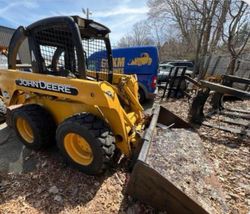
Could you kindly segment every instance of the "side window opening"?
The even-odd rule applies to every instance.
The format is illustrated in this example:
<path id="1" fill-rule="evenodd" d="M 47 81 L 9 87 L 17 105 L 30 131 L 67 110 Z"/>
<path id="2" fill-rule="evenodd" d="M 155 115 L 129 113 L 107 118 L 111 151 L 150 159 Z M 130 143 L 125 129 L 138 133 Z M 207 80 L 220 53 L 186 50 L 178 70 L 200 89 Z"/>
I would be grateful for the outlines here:
<path id="1" fill-rule="evenodd" d="M 89 73 L 91 74 L 91 72 L 98 72 L 98 74 L 99 78 L 104 79 L 108 78 L 107 77 L 109 67 L 108 66 L 108 58 L 105 41 L 102 39 L 94 38 L 88 39 L 84 39 L 83 37 L 82 42 L 83 48 L 85 56 L 86 63 L 86 67 Z"/>

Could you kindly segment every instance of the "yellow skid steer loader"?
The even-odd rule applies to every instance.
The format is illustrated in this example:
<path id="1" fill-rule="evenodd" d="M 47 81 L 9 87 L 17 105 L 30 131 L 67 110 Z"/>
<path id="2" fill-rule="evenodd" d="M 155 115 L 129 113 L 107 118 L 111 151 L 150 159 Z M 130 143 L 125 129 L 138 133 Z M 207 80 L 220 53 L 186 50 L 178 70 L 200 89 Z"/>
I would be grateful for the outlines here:
<path id="1" fill-rule="evenodd" d="M 48 18 L 38 21 L 26 27 L 19 27 L 15 32 L 9 45 L 8 62 L 8 70 L 0 70 L 0 97 L 7 107 L 6 120 L 8 125 L 13 127 L 20 141 L 29 148 L 37 150 L 46 146 L 56 141 L 58 147 L 66 160 L 86 174 L 95 175 L 104 172 L 117 151 L 121 153 L 131 160 L 137 158 L 128 185 L 128 194 L 159 209 L 165 209 L 173 213 L 206 213 L 205 209 L 201 207 L 199 203 L 189 197 L 165 177 L 164 173 L 154 168 L 154 164 L 147 159 L 150 153 L 158 153 L 152 149 L 158 144 L 151 141 L 158 123 L 163 128 L 169 127 L 173 128 L 191 128 L 188 124 L 167 110 L 159 106 L 155 105 L 152 116 L 148 118 L 143 114 L 143 109 L 138 100 L 138 85 L 136 76 L 112 73 L 112 55 L 109 37 L 110 29 L 96 22 L 75 16 L 62 16 Z M 24 40 L 28 40 L 31 60 L 31 66 L 21 71 L 17 69 L 16 61 L 18 51 Z M 161 166 L 163 170 L 167 168 L 162 161 Z M 164 153 L 165 159 L 168 159 L 168 154 Z"/>

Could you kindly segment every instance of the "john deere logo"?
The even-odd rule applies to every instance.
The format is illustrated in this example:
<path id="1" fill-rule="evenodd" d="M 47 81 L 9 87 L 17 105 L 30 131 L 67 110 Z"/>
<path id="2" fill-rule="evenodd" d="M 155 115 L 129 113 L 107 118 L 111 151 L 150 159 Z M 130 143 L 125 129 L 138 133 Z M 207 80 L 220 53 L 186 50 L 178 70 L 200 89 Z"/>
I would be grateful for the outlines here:
<path id="1" fill-rule="evenodd" d="M 22 79 L 18 79 L 14 82 L 16 82 L 16 85 L 26 87 L 39 89 L 44 90 L 57 92 L 65 94 L 77 95 L 78 93 L 77 89 L 72 87 L 68 85 L 54 83 L 42 81 L 37 81 Z"/>
<path id="2" fill-rule="evenodd" d="M 142 53 L 140 57 L 135 57 L 137 58 L 132 59 L 130 63 L 127 64 L 129 65 L 135 65 L 139 66 L 146 65 L 151 65 L 152 61 L 152 59 L 149 54 L 145 52 L 146 53 Z"/>

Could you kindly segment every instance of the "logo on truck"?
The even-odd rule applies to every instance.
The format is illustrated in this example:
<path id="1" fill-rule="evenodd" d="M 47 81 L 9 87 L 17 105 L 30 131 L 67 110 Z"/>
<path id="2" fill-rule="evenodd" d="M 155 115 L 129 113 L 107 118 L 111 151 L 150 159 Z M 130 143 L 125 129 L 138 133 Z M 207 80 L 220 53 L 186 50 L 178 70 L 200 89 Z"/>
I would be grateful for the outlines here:
<path id="1" fill-rule="evenodd" d="M 145 52 L 141 54 L 140 57 L 135 57 L 137 58 L 132 59 L 130 63 L 127 64 L 129 65 L 135 65 L 139 66 L 146 65 L 151 65 L 152 61 L 152 59 L 148 53 Z"/>
<path id="2" fill-rule="evenodd" d="M 124 73 L 125 59 L 125 57 L 120 57 L 114 58 L 113 56 L 113 72 L 116 73 Z M 102 57 L 101 66 L 101 71 L 103 72 L 107 72 L 108 64 L 108 60 L 103 58 Z"/>
<path id="3" fill-rule="evenodd" d="M 23 79 L 18 79 L 14 82 L 16 82 L 16 85 L 26 87 L 37 89 L 39 89 L 43 90 L 56 92 L 65 94 L 76 95 L 78 94 L 78 92 L 76 88 L 72 87 L 69 85 L 54 83 L 43 81 L 38 81 Z"/>
<path id="4" fill-rule="evenodd" d="M 137 57 L 131 60 L 130 61 L 127 65 L 140 66 L 147 65 L 151 65 L 152 63 L 152 59 L 148 53 L 144 52 L 142 53 L 141 53 L 140 57 Z M 125 63 L 126 60 L 125 57 L 113 57 L 113 72 L 116 73 L 124 73 Z M 108 60 L 104 58 L 102 58 L 100 67 L 100 71 L 105 72 L 107 72 L 108 64 Z"/>

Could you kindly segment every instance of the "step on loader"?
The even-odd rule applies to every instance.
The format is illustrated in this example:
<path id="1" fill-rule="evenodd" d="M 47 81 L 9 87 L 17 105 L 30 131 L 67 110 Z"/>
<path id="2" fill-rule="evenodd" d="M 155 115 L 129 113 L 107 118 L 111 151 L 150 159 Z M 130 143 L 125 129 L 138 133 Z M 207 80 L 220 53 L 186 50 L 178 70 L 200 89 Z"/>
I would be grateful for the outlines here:
<path id="1" fill-rule="evenodd" d="M 184 189 L 180 186 L 176 185 L 175 181 L 181 181 L 187 174 L 191 180 L 193 172 L 202 174 L 203 178 L 209 178 L 212 174 L 205 165 L 200 166 L 204 171 L 194 167 L 187 170 L 189 174 L 182 170 L 182 164 L 187 166 L 188 156 L 185 160 L 180 157 L 170 163 L 172 152 L 178 154 L 178 149 L 187 149 L 183 154 L 190 154 L 187 148 L 195 147 L 194 149 L 201 147 L 200 141 L 194 142 L 191 136 L 195 134 L 187 123 L 162 107 L 156 104 L 151 117 L 146 117 L 138 100 L 138 85 L 136 76 L 112 73 L 112 55 L 109 37 L 110 29 L 94 21 L 76 16 L 60 16 L 43 19 L 25 27 L 20 26 L 13 35 L 8 50 L 8 70 L 0 70 L 0 92 L 1 98 L 7 107 L 6 120 L 7 124 L 14 129 L 19 140 L 28 148 L 38 150 L 55 142 L 66 161 L 86 174 L 95 175 L 102 173 L 106 170 L 116 153 L 120 153 L 129 159 L 136 160 L 128 184 L 127 193 L 140 200 L 147 203 L 160 210 L 166 210 L 170 213 L 205 213 L 211 210 L 212 205 L 201 197 L 194 197 L 195 187 L 186 185 Z M 20 71 L 16 63 L 18 51 L 24 40 L 28 40 L 31 61 L 31 65 Z M 171 180 L 174 166 L 182 177 L 178 176 Z M 191 161 L 195 161 L 196 156 L 191 156 Z M 169 141 L 166 143 L 160 141 L 165 139 Z M 198 176 L 195 182 L 200 183 Z"/>

